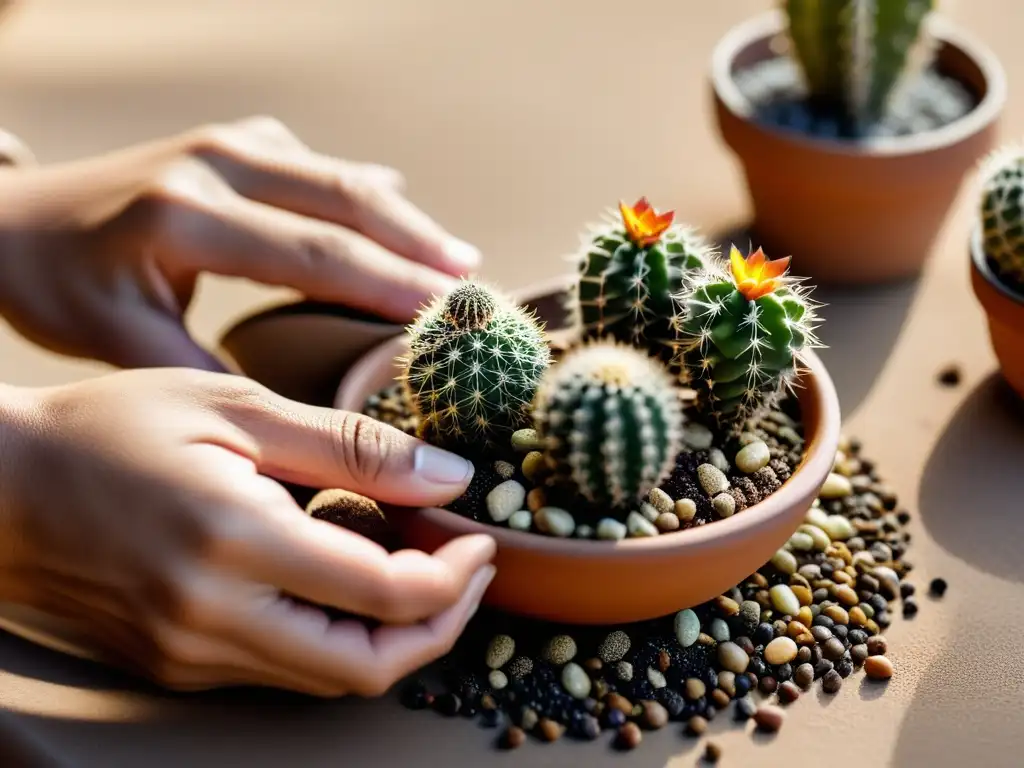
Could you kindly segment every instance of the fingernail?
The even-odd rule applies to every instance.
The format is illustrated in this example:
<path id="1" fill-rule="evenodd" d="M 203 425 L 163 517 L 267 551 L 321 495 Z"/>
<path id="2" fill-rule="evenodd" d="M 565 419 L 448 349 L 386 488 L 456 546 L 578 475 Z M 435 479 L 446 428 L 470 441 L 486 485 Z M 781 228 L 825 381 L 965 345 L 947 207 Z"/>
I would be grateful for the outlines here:
<path id="1" fill-rule="evenodd" d="M 482 258 L 479 249 L 461 240 L 455 239 L 450 239 L 444 248 L 445 256 L 455 264 L 471 270 L 477 268 L 480 264 Z"/>
<path id="2" fill-rule="evenodd" d="M 421 445 L 416 448 L 414 456 L 414 472 L 421 477 L 431 482 L 446 484 L 459 484 L 466 483 L 473 477 L 474 467 L 472 463 L 455 454 L 430 445 Z"/>

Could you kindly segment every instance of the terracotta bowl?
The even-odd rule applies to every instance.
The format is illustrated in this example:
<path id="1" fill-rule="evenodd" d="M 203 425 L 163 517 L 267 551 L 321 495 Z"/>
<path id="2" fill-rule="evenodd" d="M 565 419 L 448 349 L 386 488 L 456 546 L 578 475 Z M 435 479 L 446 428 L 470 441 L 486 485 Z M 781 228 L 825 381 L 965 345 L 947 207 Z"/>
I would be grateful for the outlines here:
<path id="1" fill-rule="evenodd" d="M 958 80 L 980 99 L 971 113 L 939 129 L 910 136 L 856 142 L 815 138 L 756 122 L 753 107 L 734 82 L 733 73 L 781 54 L 776 44 L 787 28 L 784 13 L 775 10 L 737 25 L 721 39 L 714 50 L 710 77 L 718 130 L 742 165 L 753 207 L 753 235 L 770 255 L 792 255 L 803 273 L 819 284 L 871 284 L 911 278 L 921 271 L 967 174 L 994 145 L 998 121 L 1006 100 L 1005 75 L 996 57 L 979 43 L 938 18 L 933 21 L 939 44 L 935 65 L 941 72 Z"/>
<path id="2" fill-rule="evenodd" d="M 1004 377 L 1018 394 L 1024 399 L 1024 295 L 1009 288 L 1000 281 L 989 265 L 982 247 L 982 233 L 977 226 L 972 233 L 970 246 L 971 254 L 971 282 L 975 295 L 987 314 L 990 339 Z"/>
<path id="3" fill-rule="evenodd" d="M 424 508 L 401 514 L 400 534 L 407 546 L 430 552 L 456 536 L 483 531 L 498 541 L 497 574 L 484 599 L 485 604 L 505 611 L 534 618 L 578 624 L 626 623 L 659 617 L 707 601 L 740 582 L 769 560 L 801 523 L 832 467 L 840 435 L 840 408 L 833 384 L 819 357 L 809 353 L 798 393 L 807 439 L 805 459 L 789 480 L 766 500 L 729 518 L 700 527 L 647 539 L 629 539 L 619 542 L 557 539 L 480 523 L 439 508 Z M 351 369 L 338 390 L 335 407 L 361 411 L 368 397 L 393 381 L 397 371 L 395 359 L 407 349 L 404 334 L 372 350 Z"/>

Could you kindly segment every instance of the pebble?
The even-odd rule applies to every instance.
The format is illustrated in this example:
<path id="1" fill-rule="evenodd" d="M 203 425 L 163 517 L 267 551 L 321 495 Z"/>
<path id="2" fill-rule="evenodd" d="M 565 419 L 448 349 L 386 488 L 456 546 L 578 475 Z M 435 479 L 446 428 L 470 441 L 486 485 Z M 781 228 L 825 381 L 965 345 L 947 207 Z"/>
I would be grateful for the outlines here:
<path id="1" fill-rule="evenodd" d="M 638 725 L 633 722 L 628 722 L 619 728 L 617 735 L 617 743 L 621 749 L 634 749 L 642 742 L 642 734 Z"/>
<path id="2" fill-rule="evenodd" d="M 785 716 L 784 711 L 778 707 L 773 705 L 762 705 L 755 710 L 754 719 L 758 727 L 762 730 L 768 732 L 777 732 L 782 726 Z"/>
<path id="3" fill-rule="evenodd" d="M 696 451 L 701 451 L 709 449 L 712 445 L 714 441 L 714 435 L 712 431 L 704 425 L 697 422 L 690 422 L 683 429 L 683 441 Z"/>
<path id="4" fill-rule="evenodd" d="M 759 681 L 759 687 L 762 692 L 768 695 L 770 695 L 776 691 L 779 683 L 772 676 L 762 676 Z"/>
<path id="5" fill-rule="evenodd" d="M 563 538 L 571 536 L 575 529 L 575 520 L 569 512 L 557 507 L 548 506 L 540 508 L 534 516 L 534 522 L 539 530 L 550 535 Z"/>
<path id="6" fill-rule="evenodd" d="M 602 732 L 597 718 L 591 715 L 583 715 L 581 719 L 581 725 L 580 732 L 585 739 L 592 741 L 598 738 Z"/>
<path id="7" fill-rule="evenodd" d="M 868 638 L 866 645 L 869 656 L 877 656 L 884 655 L 887 651 L 887 642 L 885 637 L 881 635 L 876 635 Z"/>
<path id="8" fill-rule="evenodd" d="M 494 463 L 494 471 L 504 480 L 511 479 L 515 474 L 515 466 L 507 461 L 499 460 Z"/>
<path id="9" fill-rule="evenodd" d="M 779 584 L 772 587 L 770 591 L 770 596 L 773 607 L 782 614 L 792 616 L 796 615 L 800 609 L 800 602 L 788 585 Z"/>
<path id="10" fill-rule="evenodd" d="M 830 605 L 823 609 L 822 614 L 836 624 L 845 625 L 849 624 L 849 614 L 845 609 L 837 605 Z"/>
<path id="11" fill-rule="evenodd" d="M 723 670 L 718 675 L 718 687 L 730 696 L 735 695 L 735 682 L 737 678 L 736 674 L 727 670 Z"/>
<path id="12" fill-rule="evenodd" d="M 658 517 L 660 513 L 658 511 L 654 506 L 647 502 L 642 502 L 639 509 L 640 513 L 644 518 L 653 523 Z"/>
<path id="13" fill-rule="evenodd" d="M 589 539 L 594 537 L 595 533 L 594 529 L 587 525 L 578 525 L 575 531 L 576 538 Z"/>
<path id="14" fill-rule="evenodd" d="M 495 670 L 504 666 L 513 658 L 515 650 L 515 642 L 513 638 L 506 634 L 499 634 L 492 638 L 487 648 L 485 656 L 485 662 L 488 668 Z"/>
<path id="15" fill-rule="evenodd" d="M 526 490 L 522 484 L 515 480 L 506 480 L 492 489 L 486 497 L 486 505 L 490 518 L 496 522 L 504 522 L 510 518 L 512 514 L 523 507 L 526 496 Z"/>
<path id="16" fill-rule="evenodd" d="M 798 666 L 794 672 L 793 681 L 801 688 L 806 689 L 810 687 L 814 679 L 814 670 L 811 664 L 807 663 L 803 663 Z"/>
<path id="17" fill-rule="evenodd" d="M 513 433 L 511 437 L 511 445 L 514 450 L 518 452 L 527 453 L 533 451 L 543 450 L 544 444 L 535 429 L 528 428 L 518 430 Z"/>
<path id="18" fill-rule="evenodd" d="M 723 668 L 738 674 L 745 672 L 749 662 L 749 657 L 739 646 L 732 642 L 723 642 L 718 647 L 718 658 L 719 662 Z"/>
<path id="19" fill-rule="evenodd" d="M 714 447 L 709 450 L 708 455 L 709 462 L 724 473 L 728 473 L 730 471 L 731 467 L 727 458 L 722 450 L 716 447 Z"/>
<path id="20" fill-rule="evenodd" d="M 648 495 L 648 502 L 661 514 L 672 513 L 674 509 L 674 503 L 672 499 L 666 492 L 659 488 L 653 488 Z"/>
<path id="21" fill-rule="evenodd" d="M 488 683 L 493 690 L 502 690 L 508 685 L 508 679 L 504 672 L 499 669 L 492 669 L 488 676 Z"/>
<path id="22" fill-rule="evenodd" d="M 798 532 L 803 533 L 811 537 L 813 544 L 814 551 L 825 551 L 828 547 L 832 545 L 832 541 L 822 528 L 816 525 L 804 524 L 798 528 Z"/>
<path id="23" fill-rule="evenodd" d="M 555 636 L 548 641 L 543 648 L 541 654 L 542 658 L 547 662 L 555 665 L 560 666 L 569 662 L 574 658 L 577 652 L 577 646 L 575 641 L 572 637 L 563 634 Z"/>
<path id="24" fill-rule="evenodd" d="M 642 708 L 641 723 L 646 729 L 656 730 L 662 728 L 667 724 L 669 717 L 668 711 L 663 705 L 655 701 L 646 700 L 639 703 Z"/>
<path id="25" fill-rule="evenodd" d="M 713 764 L 717 763 L 720 759 L 722 754 L 722 750 L 720 746 L 713 742 L 708 742 L 705 747 L 704 760 L 707 762 Z"/>
<path id="26" fill-rule="evenodd" d="M 798 584 L 795 585 L 791 584 L 790 588 L 798 599 L 802 607 L 805 606 L 810 606 L 813 602 L 813 594 L 808 587 Z"/>
<path id="27" fill-rule="evenodd" d="M 690 734 L 696 736 L 704 735 L 708 727 L 708 722 L 703 716 L 695 715 L 688 720 L 687 729 Z"/>
<path id="28" fill-rule="evenodd" d="M 565 731 L 565 726 L 553 720 L 544 718 L 539 721 L 538 727 L 541 737 L 544 741 L 551 742 L 557 741 Z"/>
<path id="29" fill-rule="evenodd" d="M 720 518 L 727 518 L 735 514 L 736 508 L 736 500 L 731 494 L 723 492 L 715 496 L 712 501 L 712 505 L 715 512 Z"/>
<path id="30" fill-rule="evenodd" d="M 872 571 L 872 575 L 879 581 L 880 588 L 879 592 L 888 600 L 894 600 L 899 596 L 900 586 L 899 576 L 890 568 L 883 566 L 878 566 Z"/>
<path id="31" fill-rule="evenodd" d="M 630 662 L 620 661 L 616 665 L 616 675 L 621 681 L 630 682 L 633 678 L 634 671 L 633 666 Z"/>
<path id="32" fill-rule="evenodd" d="M 701 631 L 700 622 L 695 612 L 689 609 L 686 609 L 677 613 L 674 620 L 674 629 L 677 640 L 680 646 L 684 648 L 692 646 L 696 641 Z"/>
<path id="33" fill-rule="evenodd" d="M 787 543 L 788 547 L 793 550 L 803 552 L 812 551 L 815 547 L 815 543 L 813 537 L 806 533 L 798 531 L 791 535 Z"/>
<path id="34" fill-rule="evenodd" d="M 434 710 L 447 717 L 453 717 L 457 715 L 462 705 L 460 697 L 453 693 L 448 692 L 440 695 L 434 700 Z"/>
<path id="35" fill-rule="evenodd" d="M 654 524 L 639 513 L 634 511 L 629 513 L 626 522 L 626 527 L 629 535 L 636 538 L 657 536 L 659 533 Z"/>
<path id="36" fill-rule="evenodd" d="M 740 604 L 739 611 L 739 619 L 741 624 L 748 634 L 753 635 L 759 625 L 761 610 L 760 606 L 756 601 L 746 600 Z"/>
<path id="37" fill-rule="evenodd" d="M 849 519 L 842 515 L 836 514 L 834 515 L 829 515 L 821 527 L 833 542 L 840 541 L 844 541 L 853 537 L 857 534 L 853 525 Z"/>
<path id="38" fill-rule="evenodd" d="M 764 658 L 767 663 L 775 666 L 793 661 L 796 657 L 798 652 L 798 647 L 796 642 L 792 639 L 788 637 L 780 637 L 771 641 L 764 649 Z"/>
<path id="39" fill-rule="evenodd" d="M 792 681 L 786 681 L 780 685 L 777 692 L 780 702 L 787 704 L 794 702 L 800 697 L 800 688 Z"/>
<path id="40" fill-rule="evenodd" d="M 715 618 L 710 623 L 708 633 L 716 642 L 723 643 L 730 640 L 730 632 L 728 624 L 720 618 Z"/>
<path id="41" fill-rule="evenodd" d="M 840 584 L 835 591 L 836 597 L 843 603 L 849 606 L 856 606 L 859 602 L 859 598 L 855 590 L 847 584 Z"/>
<path id="42" fill-rule="evenodd" d="M 681 524 L 678 516 L 674 512 L 660 513 L 654 522 L 656 527 L 663 533 L 668 533 L 679 529 Z"/>
<path id="43" fill-rule="evenodd" d="M 590 693 L 592 685 L 590 677 L 582 667 L 573 662 L 569 662 L 562 668 L 561 681 L 563 686 L 567 692 L 577 700 L 585 699 Z"/>
<path id="44" fill-rule="evenodd" d="M 735 456 L 735 466 L 742 472 L 746 474 L 752 474 L 757 471 L 768 465 L 771 458 L 768 445 L 763 440 L 755 440 L 746 444 Z"/>
<path id="45" fill-rule="evenodd" d="M 712 464 L 707 463 L 697 466 L 697 478 L 702 488 L 709 497 L 713 497 L 729 488 L 729 481 L 725 474 L 719 469 Z"/>
<path id="46" fill-rule="evenodd" d="M 627 526 L 619 521 L 612 518 L 603 518 L 598 523 L 596 529 L 596 535 L 598 539 L 615 541 L 624 539 L 628 531 Z"/>
<path id="47" fill-rule="evenodd" d="M 771 564 L 781 572 L 788 575 L 796 573 L 798 563 L 796 557 L 790 552 L 781 548 L 775 553 L 771 559 Z"/>
<path id="48" fill-rule="evenodd" d="M 941 578 L 934 578 L 930 583 L 929 588 L 929 592 L 933 597 L 942 598 L 949 587 L 945 579 Z"/>
<path id="49" fill-rule="evenodd" d="M 750 697 L 744 696 L 736 701 L 735 707 L 736 711 L 736 715 L 738 719 L 746 720 L 752 717 L 756 711 L 756 705 Z"/>
<path id="50" fill-rule="evenodd" d="M 533 522 L 533 514 L 528 510 L 518 510 L 511 515 L 508 520 L 508 527 L 514 530 L 528 531 L 532 528 Z"/>
<path id="51" fill-rule="evenodd" d="M 543 469 L 545 465 L 544 455 L 540 452 L 535 450 L 529 452 L 524 458 L 521 466 L 523 474 L 528 481 L 535 482 Z"/>
<path id="52" fill-rule="evenodd" d="M 692 701 L 698 700 L 704 696 L 706 692 L 706 685 L 702 680 L 695 678 L 688 678 L 684 684 L 684 688 L 685 696 Z"/>
<path id="53" fill-rule="evenodd" d="M 833 631 L 829 628 L 821 625 L 811 626 L 811 633 L 815 641 L 820 644 L 824 643 L 833 637 Z"/>
<path id="54" fill-rule="evenodd" d="M 648 667 L 647 672 L 647 678 L 652 687 L 656 689 L 665 688 L 667 684 L 667 681 L 663 673 L 654 667 Z"/>
<path id="55" fill-rule="evenodd" d="M 730 703 L 731 699 L 728 693 L 720 688 L 718 688 L 711 692 L 711 699 L 713 706 L 720 710 L 724 710 Z"/>
<path id="56" fill-rule="evenodd" d="M 837 693 L 840 689 L 842 685 L 843 679 L 839 672 L 834 669 L 827 672 L 822 678 L 822 688 L 826 693 L 833 694 Z"/>
<path id="57" fill-rule="evenodd" d="M 521 679 L 532 673 L 533 669 L 533 662 L 531 658 L 527 656 L 520 656 L 512 660 L 506 670 L 509 677 L 516 680 Z"/>
<path id="58" fill-rule="evenodd" d="M 894 670 L 891 662 L 885 655 L 872 655 L 866 659 L 863 666 L 866 674 L 869 678 L 877 680 L 885 680 L 892 677 Z"/>
<path id="59" fill-rule="evenodd" d="M 521 746 L 526 741 L 526 735 L 523 729 L 514 725 L 509 725 L 502 738 L 502 745 L 508 749 L 515 749 Z"/>
<path id="60" fill-rule="evenodd" d="M 529 731 L 536 727 L 539 721 L 539 717 L 536 711 L 531 708 L 525 708 L 522 713 L 520 724 L 523 729 Z"/>
<path id="61" fill-rule="evenodd" d="M 526 506 L 529 511 L 535 513 L 541 508 L 545 506 L 547 501 L 544 489 L 540 487 L 535 487 L 528 492 L 526 498 Z"/>
<path id="62" fill-rule="evenodd" d="M 854 666 L 852 660 L 844 658 L 838 662 L 835 668 L 841 678 L 847 678 L 854 672 Z"/>
<path id="63" fill-rule="evenodd" d="M 628 634 L 621 630 L 617 630 L 608 634 L 602 641 L 598 647 L 597 653 L 601 661 L 605 663 L 610 663 L 617 662 L 623 659 L 630 649 L 631 643 Z"/>
<path id="64" fill-rule="evenodd" d="M 827 500 L 844 498 L 853 494 L 853 490 L 851 482 L 849 478 L 841 474 L 832 471 L 827 477 L 819 492 L 819 497 Z"/>
<path id="65" fill-rule="evenodd" d="M 683 498 L 676 501 L 674 505 L 674 511 L 682 523 L 686 523 L 692 521 L 697 511 L 696 503 L 691 499 L 687 498 Z"/>

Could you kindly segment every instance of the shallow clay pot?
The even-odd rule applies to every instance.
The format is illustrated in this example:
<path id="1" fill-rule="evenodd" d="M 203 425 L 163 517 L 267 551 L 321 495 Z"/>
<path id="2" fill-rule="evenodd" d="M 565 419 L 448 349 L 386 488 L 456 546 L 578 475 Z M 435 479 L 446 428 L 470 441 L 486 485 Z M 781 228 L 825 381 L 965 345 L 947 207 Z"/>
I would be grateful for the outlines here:
<path id="1" fill-rule="evenodd" d="M 776 43 L 786 29 L 785 15 L 774 10 L 734 27 L 716 46 L 710 68 L 717 124 L 724 140 L 742 164 L 753 207 L 752 234 L 770 256 L 792 255 L 799 271 L 821 284 L 871 284 L 910 278 L 920 272 L 968 171 L 993 147 L 998 121 L 1006 98 L 1005 75 L 997 59 L 987 49 L 940 19 L 933 20 L 939 47 L 935 64 L 940 71 L 960 81 L 980 99 L 970 114 L 940 129 L 916 135 L 858 142 L 819 139 L 754 122 L 754 108 L 736 86 L 732 73 L 781 54 Z"/>
<path id="2" fill-rule="evenodd" d="M 764 501 L 728 518 L 689 530 L 618 542 L 560 539 L 483 524 L 437 507 L 397 512 L 396 524 L 405 545 L 430 552 L 458 535 L 482 532 L 493 536 L 498 543 L 497 572 L 484 599 L 485 604 L 515 614 L 575 624 L 614 624 L 651 619 L 707 601 L 740 582 L 763 565 L 799 526 L 832 467 L 840 435 L 840 408 L 833 384 L 819 357 L 808 353 L 798 395 L 807 439 L 805 459 L 788 482 Z M 404 334 L 376 348 L 356 364 L 342 382 L 334 405 L 341 409 L 361 411 L 368 397 L 392 382 L 398 370 L 395 359 L 407 350 Z"/>
<path id="3" fill-rule="evenodd" d="M 980 228 L 976 227 L 972 233 L 970 246 L 971 254 L 971 282 L 975 295 L 987 314 L 990 337 L 994 351 L 999 361 L 1003 376 L 1020 396 L 1024 399 L 1024 295 L 1004 285 L 991 268 L 984 254 Z"/>

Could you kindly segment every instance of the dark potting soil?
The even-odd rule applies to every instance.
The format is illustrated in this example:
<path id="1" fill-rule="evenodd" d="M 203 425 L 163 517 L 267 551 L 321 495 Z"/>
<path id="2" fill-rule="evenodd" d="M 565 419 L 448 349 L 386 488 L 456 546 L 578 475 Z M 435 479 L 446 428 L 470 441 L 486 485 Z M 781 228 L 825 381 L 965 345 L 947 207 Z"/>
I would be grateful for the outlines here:
<path id="1" fill-rule="evenodd" d="M 907 86 L 898 99 L 892 102 L 889 113 L 879 124 L 862 129 L 855 128 L 832 107 L 813 104 L 808 100 L 799 67 L 793 60 L 783 57 L 758 63 L 735 74 L 734 81 L 738 88 L 755 107 L 755 119 L 764 124 L 816 138 L 853 140 L 914 135 L 938 129 L 967 115 L 978 103 L 978 98 L 960 82 L 931 68 L 924 70 Z"/>

